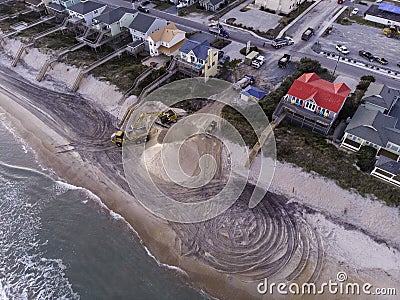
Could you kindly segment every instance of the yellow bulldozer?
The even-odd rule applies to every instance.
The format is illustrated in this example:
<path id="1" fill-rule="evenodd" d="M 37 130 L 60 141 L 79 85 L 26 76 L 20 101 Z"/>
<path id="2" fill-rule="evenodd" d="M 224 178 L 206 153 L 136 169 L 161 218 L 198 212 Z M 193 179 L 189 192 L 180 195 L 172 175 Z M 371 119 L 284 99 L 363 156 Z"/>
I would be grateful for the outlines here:
<path id="1" fill-rule="evenodd" d="M 145 143 L 148 139 L 148 133 L 147 126 L 141 124 L 144 118 L 153 117 L 157 116 L 161 120 L 155 123 L 163 126 L 167 126 L 171 123 L 177 120 L 177 115 L 175 111 L 170 109 L 159 114 L 158 112 L 144 113 L 141 114 L 138 119 L 132 127 L 126 132 L 122 130 L 119 130 L 111 136 L 111 141 L 116 144 L 116 146 L 120 147 L 128 140 L 137 144 Z"/>
<path id="2" fill-rule="evenodd" d="M 388 38 L 392 38 L 392 37 L 400 39 L 400 26 L 395 25 L 391 25 L 383 29 L 383 34 L 387 36 Z"/>

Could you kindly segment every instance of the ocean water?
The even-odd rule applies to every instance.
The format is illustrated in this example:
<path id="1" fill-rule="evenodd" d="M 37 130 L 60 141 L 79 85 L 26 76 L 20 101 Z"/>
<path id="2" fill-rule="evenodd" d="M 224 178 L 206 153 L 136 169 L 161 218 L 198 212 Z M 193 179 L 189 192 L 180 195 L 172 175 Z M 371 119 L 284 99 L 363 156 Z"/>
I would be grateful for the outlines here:
<path id="1" fill-rule="evenodd" d="M 0 300 L 7 299 L 209 299 L 206 295 L 186 284 L 181 272 L 159 265 L 150 255 L 123 220 L 100 205 L 97 199 L 87 191 L 52 179 L 51 172 L 38 164 L 33 153 L 0 122 Z"/>

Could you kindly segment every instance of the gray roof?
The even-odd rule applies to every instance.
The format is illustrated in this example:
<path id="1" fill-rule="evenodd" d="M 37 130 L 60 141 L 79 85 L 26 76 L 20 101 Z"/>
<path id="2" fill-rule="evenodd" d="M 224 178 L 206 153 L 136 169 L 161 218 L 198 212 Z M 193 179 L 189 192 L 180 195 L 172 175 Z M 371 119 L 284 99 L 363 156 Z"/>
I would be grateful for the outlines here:
<path id="1" fill-rule="evenodd" d="M 51 9 L 59 12 L 63 12 L 66 8 L 63 6 L 59 4 L 55 3 L 50 3 L 46 6 Z"/>
<path id="2" fill-rule="evenodd" d="M 42 0 L 25 0 L 26 3 L 34 6 L 38 6 L 43 4 Z"/>
<path id="3" fill-rule="evenodd" d="M 128 8 L 122 7 L 118 7 L 118 8 L 110 10 L 106 12 L 104 12 L 99 16 L 95 18 L 95 20 L 101 23 L 107 24 L 109 25 L 117 22 L 127 13 L 135 14 L 138 11 Z"/>
<path id="4" fill-rule="evenodd" d="M 389 115 L 393 117 L 398 119 L 398 121 L 395 127 L 400 130 L 400 97 L 398 97 L 396 102 L 393 105 L 390 110 L 388 114 Z"/>
<path id="5" fill-rule="evenodd" d="M 382 10 L 380 10 L 378 5 L 371 5 L 365 13 L 366 15 L 368 14 L 374 16 L 380 17 L 386 19 L 398 22 L 400 22 L 400 15 L 390 12 Z"/>
<path id="6" fill-rule="evenodd" d="M 197 58 L 204 60 L 206 60 L 208 56 L 208 50 L 213 49 L 208 42 L 209 41 L 205 41 L 201 43 L 188 39 L 190 40 L 186 40 L 179 50 L 187 55 L 190 51 L 194 51 L 193 52 Z"/>
<path id="7" fill-rule="evenodd" d="M 156 18 L 145 14 L 139 13 L 138 12 L 136 16 L 129 26 L 131 29 L 138 31 L 142 33 L 146 33 L 154 22 L 155 22 Z"/>
<path id="8" fill-rule="evenodd" d="M 398 175 L 400 170 L 400 162 L 398 162 L 385 156 L 381 155 L 378 159 L 375 166 L 381 169 L 394 175 Z"/>
<path id="9" fill-rule="evenodd" d="M 377 110 L 373 110 L 369 109 L 364 106 L 360 106 L 357 110 L 347 127 L 345 132 L 349 133 L 383 147 L 386 147 L 388 140 L 400 140 L 400 131 L 398 135 L 394 129 L 397 122 L 397 118 L 392 117 L 388 116 Z"/>
<path id="10" fill-rule="evenodd" d="M 144 42 L 140 40 L 136 40 L 128 44 L 128 47 L 134 48 L 144 43 Z"/>
<path id="11" fill-rule="evenodd" d="M 94 1 L 88 0 L 89 1 L 80 2 L 69 7 L 68 10 L 84 15 L 90 12 L 105 6 L 107 5 L 103 3 L 99 3 Z"/>
<path id="12" fill-rule="evenodd" d="M 210 0 L 210 3 L 214 6 L 219 4 L 225 1 L 226 0 Z"/>
<path id="13" fill-rule="evenodd" d="M 364 101 L 376 105 L 385 109 L 389 109 L 393 103 L 394 100 L 396 96 L 400 96 L 400 91 L 392 89 L 382 84 L 371 83 L 364 95 L 363 100 Z"/>

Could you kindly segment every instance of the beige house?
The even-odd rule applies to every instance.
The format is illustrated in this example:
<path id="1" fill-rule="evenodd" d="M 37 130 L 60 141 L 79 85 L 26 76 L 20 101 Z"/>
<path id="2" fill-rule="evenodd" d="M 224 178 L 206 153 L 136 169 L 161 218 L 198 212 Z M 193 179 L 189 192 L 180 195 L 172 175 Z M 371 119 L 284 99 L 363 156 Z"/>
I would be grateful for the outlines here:
<path id="1" fill-rule="evenodd" d="M 181 30 L 177 29 L 174 23 L 169 23 L 168 25 L 159 29 L 148 36 L 149 47 L 150 55 L 152 56 L 156 56 L 160 54 L 164 54 L 170 56 L 176 54 L 186 39 L 185 36 L 185 32 Z"/>
<path id="2" fill-rule="evenodd" d="M 273 11 L 277 13 L 289 14 L 291 11 L 296 10 L 298 6 L 306 1 L 307 0 L 255 0 L 255 5 L 261 7 L 261 6 L 265 8 Z"/>

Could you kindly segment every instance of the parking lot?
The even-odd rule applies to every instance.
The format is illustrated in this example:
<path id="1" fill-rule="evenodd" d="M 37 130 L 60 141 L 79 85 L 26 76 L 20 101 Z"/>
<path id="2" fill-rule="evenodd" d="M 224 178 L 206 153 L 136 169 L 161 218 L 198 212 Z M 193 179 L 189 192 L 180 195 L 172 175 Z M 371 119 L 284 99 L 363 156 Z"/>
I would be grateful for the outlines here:
<path id="1" fill-rule="evenodd" d="M 376 56 L 382 57 L 389 61 L 387 67 L 394 70 L 399 70 L 399 67 L 395 64 L 400 63 L 399 51 L 400 47 L 400 40 L 388 38 L 383 34 L 381 29 L 359 24 L 345 25 L 334 23 L 334 28 L 331 34 L 324 38 L 320 38 L 321 45 L 324 50 L 335 51 L 335 44 L 341 44 L 347 46 L 350 52 L 349 57 L 360 59 L 358 52 L 364 50 L 370 52 Z M 374 64 L 380 65 L 376 61 Z"/>

